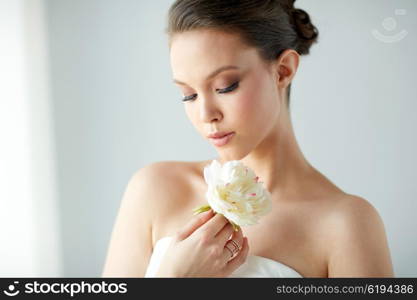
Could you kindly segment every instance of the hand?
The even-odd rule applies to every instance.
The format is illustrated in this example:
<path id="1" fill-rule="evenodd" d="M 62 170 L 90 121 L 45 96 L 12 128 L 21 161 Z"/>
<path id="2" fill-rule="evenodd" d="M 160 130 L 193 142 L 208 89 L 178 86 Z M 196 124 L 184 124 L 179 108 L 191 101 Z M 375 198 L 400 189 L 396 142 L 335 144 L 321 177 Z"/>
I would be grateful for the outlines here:
<path id="1" fill-rule="evenodd" d="M 156 276 L 159 277 L 226 277 L 246 261 L 249 248 L 247 238 L 243 237 L 242 230 L 234 231 L 233 227 L 229 221 L 221 214 L 215 214 L 211 208 L 210 210 L 193 217 L 190 222 L 175 235 L 163 258 L 159 269 Z M 230 236 L 239 246 L 240 250 L 232 257 L 231 252 L 234 248 L 233 243 L 229 240 Z"/>

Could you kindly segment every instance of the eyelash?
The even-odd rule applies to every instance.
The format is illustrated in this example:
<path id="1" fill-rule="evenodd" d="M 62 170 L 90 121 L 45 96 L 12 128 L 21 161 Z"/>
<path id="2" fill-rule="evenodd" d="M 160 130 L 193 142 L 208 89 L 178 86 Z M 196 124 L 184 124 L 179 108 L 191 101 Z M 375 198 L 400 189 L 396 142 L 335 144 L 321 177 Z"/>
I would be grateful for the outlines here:
<path id="1" fill-rule="evenodd" d="M 220 92 L 218 93 L 227 93 L 232 91 L 236 89 L 239 85 L 239 81 L 237 81 L 230 86 L 223 89 L 217 89 L 215 90 Z M 198 94 L 192 94 L 194 95 L 187 96 L 182 99 L 183 102 L 194 100 L 197 95 Z"/>

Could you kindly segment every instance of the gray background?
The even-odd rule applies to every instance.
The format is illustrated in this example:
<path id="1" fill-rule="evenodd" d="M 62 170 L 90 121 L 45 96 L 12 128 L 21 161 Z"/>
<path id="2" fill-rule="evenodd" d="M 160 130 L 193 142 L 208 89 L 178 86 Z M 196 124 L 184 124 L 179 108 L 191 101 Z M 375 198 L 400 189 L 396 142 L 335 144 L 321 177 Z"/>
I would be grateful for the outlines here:
<path id="1" fill-rule="evenodd" d="M 167 44 L 164 33 L 166 12 L 172 1 L 104 0 L 50 0 L 45 2 L 49 44 L 54 128 L 57 154 L 61 235 L 63 254 L 63 276 L 100 276 L 113 224 L 122 195 L 130 176 L 141 167 L 154 161 L 175 160 L 191 161 L 206 159 L 215 156 L 215 149 L 199 136 L 185 115 L 179 90 L 172 84 Z M 308 12 L 321 33 L 319 43 L 313 46 L 310 56 L 303 58 L 292 88 L 291 109 L 296 135 L 307 159 L 337 185 L 347 192 L 364 197 L 376 207 L 385 222 L 396 277 L 417 276 L 417 222 L 414 215 L 417 210 L 415 177 L 417 147 L 415 130 L 417 123 L 416 85 L 417 65 L 416 52 L 417 2 L 413 0 L 391 1 L 387 0 L 349 1 L 336 0 L 299 1 L 295 4 Z M 408 35 L 396 43 L 385 43 L 371 35 L 374 28 L 386 35 L 393 35 L 407 29 Z M 395 18 L 397 28 L 384 27 L 382 22 L 389 17 Z M 395 15 L 395 9 L 405 9 L 406 15 Z"/>

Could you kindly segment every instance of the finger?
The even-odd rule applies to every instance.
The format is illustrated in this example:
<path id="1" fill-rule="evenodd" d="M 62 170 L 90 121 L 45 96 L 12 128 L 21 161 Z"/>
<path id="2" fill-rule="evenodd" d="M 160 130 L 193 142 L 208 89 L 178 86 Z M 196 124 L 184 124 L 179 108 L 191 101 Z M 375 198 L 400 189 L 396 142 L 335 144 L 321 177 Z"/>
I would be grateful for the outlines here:
<path id="1" fill-rule="evenodd" d="M 232 224 L 229 221 L 216 236 L 217 237 L 215 237 L 219 244 L 223 245 L 227 242 L 234 231 Z"/>
<path id="2" fill-rule="evenodd" d="M 243 238 L 243 242 L 242 247 L 238 254 L 233 258 L 228 261 L 225 268 L 227 274 L 230 274 L 235 270 L 242 264 L 244 263 L 247 258 L 249 250 L 249 247 L 247 237 Z"/>
<path id="3" fill-rule="evenodd" d="M 231 258 L 230 257 L 234 255 L 241 250 L 243 242 L 243 234 L 241 229 L 240 228 L 237 232 L 232 229 L 233 231 L 232 237 L 231 235 L 230 239 L 226 240 L 224 251 L 224 256 L 226 260 Z M 231 255 L 231 250 L 233 253 L 233 255 Z"/>
<path id="4" fill-rule="evenodd" d="M 234 246 L 226 243 L 226 245 L 224 247 L 223 255 L 224 259 L 226 262 L 234 256 L 236 252 L 236 249 L 234 252 Z"/>
<path id="5" fill-rule="evenodd" d="M 243 242 L 243 233 L 241 228 L 240 227 L 238 231 L 233 231 L 233 234 L 231 238 L 232 239 L 240 246 L 238 247 L 241 247 Z"/>
<path id="6" fill-rule="evenodd" d="M 207 232 L 209 236 L 215 237 L 228 222 L 229 222 L 228 219 L 221 214 L 220 213 L 216 213 L 214 217 L 209 220 L 199 228 L 197 229 L 199 230 L 203 230 Z"/>
<path id="7" fill-rule="evenodd" d="M 198 228 L 208 221 L 209 220 L 214 216 L 214 213 L 212 209 L 211 209 L 207 211 L 199 214 L 195 216 L 181 229 L 177 232 L 177 236 L 180 240 L 184 240 L 185 239 L 190 235 Z"/>
<path id="8" fill-rule="evenodd" d="M 240 249 L 240 248 L 238 244 L 230 240 L 228 240 L 225 245 L 224 247 L 223 256 L 225 261 L 227 261 L 231 259 L 237 253 L 239 253 Z"/>

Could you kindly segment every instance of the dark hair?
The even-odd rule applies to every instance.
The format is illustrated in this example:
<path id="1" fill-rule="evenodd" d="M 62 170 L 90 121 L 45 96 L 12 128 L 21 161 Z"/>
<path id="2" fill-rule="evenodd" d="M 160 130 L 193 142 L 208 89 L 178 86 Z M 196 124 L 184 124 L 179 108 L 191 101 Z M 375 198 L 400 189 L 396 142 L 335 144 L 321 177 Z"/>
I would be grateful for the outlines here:
<path id="1" fill-rule="evenodd" d="M 240 34 L 246 44 L 257 48 L 262 58 L 267 61 L 276 60 L 285 49 L 294 49 L 301 55 L 307 55 L 312 44 L 317 41 L 318 31 L 315 26 L 311 23 L 309 15 L 303 10 L 294 8 L 294 0 L 176 0 L 171 6 L 168 13 L 168 24 L 166 31 L 170 39 L 174 34 L 196 29 L 218 29 L 223 31 L 236 32 Z M 290 84 L 287 91 L 287 103 L 289 106 Z"/>

